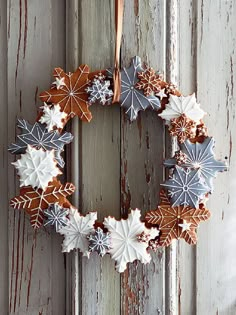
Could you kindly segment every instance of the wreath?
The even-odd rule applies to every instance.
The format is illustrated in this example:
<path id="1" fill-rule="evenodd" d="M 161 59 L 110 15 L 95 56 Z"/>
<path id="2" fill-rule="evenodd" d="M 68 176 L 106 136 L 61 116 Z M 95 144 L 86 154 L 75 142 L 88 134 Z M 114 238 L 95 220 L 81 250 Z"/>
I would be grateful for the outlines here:
<path id="1" fill-rule="evenodd" d="M 200 222 L 210 218 L 210 212 L 206 207 L 207 198 L 213 191 L 213 179 L 217 173 L 227 170 L 226 163 L 215 158 L 213 150 L 215 141 L 210 137 L 203 121 L 205 113 L 197 102 L 195 95 L 183 96 L 172 83 L 166 82 L 162 73 L 142 65 L 140 57 L 132 58 L 130 66 L 119 69 L 119 56 L 123 10 L 122 1 L 117 1 L 116 14 L 116 50 L 114 68 L 90 73 L 88 65 L 80 65 L 74 73 L 67 73 L 61 68 L 54 68 L 54 80 L 49 90 L 42 92 L 39 99 L 44 103 L 40 108 L 36 122 L 32 124 L 23 119 L 18 119 L 18 126 L 21 130 L 21 134 L 17 135 L 16 143 L 9 145 L 9 151 L 13 154 L 20 155 L 19 159 L 13 163 L 17 171 L 21 187 L 19 195 L 11 199 L 10 204 L 14 209 L 24 209 L 29 216 L 32 227 L 37 229 L 43 226 L 51 226 L 64 237 L 62 252 L 69 252 L 74 249 L 79 249 L 82 254 L 88 258 L 93 251 L 102 256 L 109 253 L 116 263 L 116 270 L 123 273 L 128 263 L 138 260 L 145 264 L 151 261 L 150 251 L 155 251 L 160 247 L 170 246 L 172 240 L 182 238 L 189 244 L 196 244 L 197 240 L 196 230 Z M 62 156 L 64 146 L 73 140 L 73 135 L 63 130 L 67 122 L 76 115 L 84 122 L 90 122 L 92 117 L 89 107 L 94 104 L 111 107 L 114 103 L 119 104 L 124 110 L 131 122 L 135 120 L 141 110 L 151 109 L 165 121 L 170 135 L 177 139 L 179 149 L 171 158 L 164 161 L 164 166 L 169 169 L 169 178 L 163 183 L 160 192 L 160 203 L 157 209 L 147 212 L 142 222 L 140 209 L 131 209 L 127 218 L 116 219 L 110 216 L 104 218 L 103 222 L 97 222 L 97 211 L 83 215 L 66 198 L 75 192 L 75 186 L 71 183 L 62 184 L 57 177 L 63 173 L 64 162 Z"/>

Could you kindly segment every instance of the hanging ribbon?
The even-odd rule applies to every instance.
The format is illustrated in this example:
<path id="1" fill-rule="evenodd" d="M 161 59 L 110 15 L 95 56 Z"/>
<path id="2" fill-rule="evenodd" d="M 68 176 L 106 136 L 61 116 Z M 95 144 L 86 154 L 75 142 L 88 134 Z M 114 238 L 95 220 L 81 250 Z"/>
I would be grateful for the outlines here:
<path id="1" fill-rule="evenodd" d="M 115 0 L 115 26 L 116 36 L 115 55 L 114 70 L 113 74 L 114 92 L 113 99 L 113 103 L 119 102 L 121 90 L 121 85 L 120 64 L 120 54 L 121 40 L 122 34 L 123 18 L 124 4 L 124 0 Z"/>

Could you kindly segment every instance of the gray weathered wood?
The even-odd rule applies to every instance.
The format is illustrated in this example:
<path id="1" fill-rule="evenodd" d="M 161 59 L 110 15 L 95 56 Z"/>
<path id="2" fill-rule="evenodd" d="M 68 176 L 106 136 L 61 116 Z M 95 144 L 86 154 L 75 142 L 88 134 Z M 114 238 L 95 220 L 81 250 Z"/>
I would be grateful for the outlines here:
<path id="1" fill-rule="evenodd" d="M 148 210 L 156 208 L 158 201 L 159 185 L 163 180 L 163 174 L 162 163 L 164 156 L 164 127 L 162 122 L 155 113 L 149 111 L 141 112 L 136 122 L 130 123 L 122 111 L 121 146 L 121 184 L 122 202 L 121 207 L 122 213 L 127 213 L 130 207 L 135 208 L 137 207 L 141 209 L 143 214 Z M 122 54 L 122 66 L 129 66 L 131 57 L 138 55 L 146 62 L 154 68 L 165 71 L 165 38 L 164 34 L 165 24 L 165 3 L 162 1 L 154 1 L 125 1 Z M 164 253 L 161 249 L 157 254 L 153 254 L 153 259 L 149 265 L 144 266 L 139 263 L 135 263 L 129 266 L 128 270 L 122 275 L 122 299 L 121 303 L 122 309 L 122 314 L 149 314 L 151 315 L 164 313 L 164 285 L 163 281 L 164 267 Z"/>
<path id="2" fill-rule="evenodd" d="M 200 228 L 196 257 L 196 280 L 197 284 L 196 303 L 196 313 L 199 315 L 203 313 L 212 314 L 223 314 L 232 315 L 236 313 L 236 302 L 235 298 L 236 286 L 235 276 L 236 257 L 234 249 L 236 245 L 235 226 L 236 222 L 235 209 L 235 163 L 236 151 L 234 141 L 234 137 L 236 133 L 235 122 L 235 103 L 236 97 L 235 84 L 236 62 L 236 12 L 235 1 L 203 1 L 198 3 L 197 30 L 197 91 L 198 99 L 209 114 L 205 119 L 210 133 L 216 140 L 216 146 L 215 151 L 218 157 L 223 159 L 227 155 L 230 168 L 230 172 L 219 175 L 215 182 L 215 189 L 214 194 L 210 199 L 208 206 L 212 213 L 212 217 L 210 221 Z"/>
<path id="3" fill-rule="evenodd" d="M 65 39 L 64 34 L 65 13 L 63 0 L 57 1 L 28 1 L 8 1 L 8 101 L 9 121 L 8 125 L 9 137 L 9 142 L 15 140 L 15 125 L 17 117 L 23 117 L 33 122 L 36 118 L 36 109 L 39 104 L 38 93 L 49 85 L 51 81 L 51 73 L 54 66 L 59 65 L 64 66 Z M 10 294 L 9 303 L 9 313 L 22 315 L 55 314 L 65 314 L 65 277 L 63 257 L 60 253 L 61 245 L 61 238 L 54 233 L 45 233 L 44 229 L 36 233 L 31 229 L 28 218 L 22 211 L 14 211 L 10 208 L 9 217 L 9 290 Z M 9 164 L 9 194 L 12 198 L 18 190 L 18 181 L 15 176 L 13 168 Z"/>
<path id="4" fill-rule="evenodd" d="M 51 73 L 54 66 L 66 67 L 67 71 L 74 71 L 79 63 L 88 63 L 92 70 L 112 66 L 114 47 L 114 9 L 112 0 L 32 0 L 6 1 L 0 0 L 0 68 L 1 72 L 0 89 L 0 118 L 1 122 L 0 157 L 1 172 L 0 185 L 1 210 L 0 231 L 0 313 L 16 315 L 76 315 L 161 314 L 234 315 L 236 311 L 235 294 L 236 290 L 235 273 L 236 258 L 235 217 L 235 152 L 234 139 L 235 129 L 236 5 L 234 0 L 167 0 L 125 1 L 124 23 L 121 56 L 123 66 L 129 66 L 130 58 L 137 54 L 153 67 L 164 71 L 168 80 L 178 83 L 183 95 L 197 91 L 197 96 L 203 107 L 210 114 L 206 119 L 210 134 L 216 138 L 216 155 L 221 158 L 228 157 L 230 172 L 219 175 L 215 182 L 216 189 L 208 204 L 213 216 L 210 221 L 201 224 L 198 233 L 199 241 L 197 247 L 190 247 L 183 241 L 176 242 L 167 250 L 161 250 L 153 256 L 153 260 L 147 267 L 134 262 L 122 276 L 114 271 L 114 262 L 108 257 L 101 259 L 95 255 L 88 261 L 77 252 L 64 256 L 60 252 L 62 238 L 54 233 L 45 233 L 44 229 L 34 234 L 24 213 L 8 209 L 8 197 L 14 196 L 19 186 L 12 166 L 8 165 L 14 158 L 6 153 L 7 144 L 15 140 L 15 124 L 18 116 L 35 121 L 39 92 L 48 87 L 52 80 Z M 142 112 L 136 122 L 129 123 L 119 106 L 105 107 L 95 105 L 91 108 L 94 118 L 90 124 L 82 123 L 75 118 L 71 127 L 76 139 L 67 151 L 67 164 L 66 177 L 79 187 L 73 197 L 73 202 L 84 213 L 93 210 L 98 210 L 100 220 L 108 214 L 119 217 L 128 211 L 129 207 L 139 207 L 144 212 L 157 206 L 160 186 L 165 174 L 161 166 L 164 156 L 170 154 L 175 144 L 169 141 L 162 122 L 154 112 Z"/>
<path id="5" fill-rule="evenodd" d="M 95 104 L 91 109 L 94 118 L 89 124 L 83 123 L 73 122 L 73 126 L 78 130 L 74 141 L 79 152 L 79 159 L 76 158 L 76 147 L 73 151 L 72 167 L 75 173 L 79 175 L 79 210 L 84 213 L 97 210 L 99 221 L 108 214 L 119 217 L 120 209 L 120 190 L 119 186 L 120 168 L 120 127 L 119 108 L 115 106 L 107 108 Z M 113 61 L 114 41 L 114 12 L 113 3 L 108 0 L 97 2 L 85 0 L 87 1 L 68 1 L 67 24 L 68 43 L 75 49 L 67 54 L 67 62 L 69 70 L 73 71 L 79 63 L 87 63 L 92 70 L 101 69 L 111 66 Z M 74 271 L 73 279 L 76 292 L 72 292 L 73 314 L 119 314 L 120 288 L 120 276 L 114 270 L 114 263 L 107 257 L 102 259 L 95 255 L 90 258 L 78 258 L 76 253 L 72 260 Z M 77 175 L 73 177 L 77 180 Z"/>
<path id="6" fill-rule="evenodd" d="M 8 191 L 8 164 L 8 155 L 6 151 L 7 147 L 8 136 L 7 129 L 7 90 L 7 5 L 5 1 L 1 0 L 0 3 L 0 70 L 1 74 L 0 87 L 0 131 L 1 135 L 0 140 L 0 202 L 1 206 L 0 235 L 0 304 L 0 314 L 7 314 L 8 310 L 8 241 L 8 197 L 7 199 Z"/>

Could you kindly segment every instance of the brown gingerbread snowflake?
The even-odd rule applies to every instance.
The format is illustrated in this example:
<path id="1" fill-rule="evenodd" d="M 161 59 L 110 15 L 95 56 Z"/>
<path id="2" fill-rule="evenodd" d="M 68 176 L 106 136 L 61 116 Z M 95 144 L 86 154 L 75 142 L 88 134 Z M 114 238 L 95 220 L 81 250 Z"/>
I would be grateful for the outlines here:
<path id="1" fill-rule="evenodd" d="M 159 93 L 161 89 L 161 85 L 162 79 L 163 78 L 161 74 L 157 74 L 152 68 L 150 68 L 146 70 L 137 74 L 139 80 L 134 87 L 140 90 L 143 90 L 145 96 L 147 97 L 151 95 Z"/>
<path id="2" fill-rule="evenodd" d="M 183 152 L 180 150 L 175 152 L 175 156 L 174 156 L 176 160 L 178 165 L 179 165 L 183 164 L 187 162 L 187 155 Z"/>
<path id="3" fill-rule="evenodd" d="M 182 238 L 191 245 L 196 244 L 197 240 L 196 230 L 200 222 L 207 220 L 210 216 L 210 211 L 206 209 L 202 204 L 198 210 L 189 206 L 181 206 L 171 207 L 170 203 L 166 200 L 168 200 L 167 196 L 165 196 L 160 199 L 164 199 L 164 203 L 161 202 L 160 206 L 156 210 L 150 211 L 146 214 L 145 219 L 147 223 L 152 224 L 158 225 L 161 233 L 159 241 L 160 246 L 170 246 L 172 239 L 178 239 Z M 162 190 L 162 195 L 166 194 Z"/>
<path id="4" fill-rule="evenodd" d="M 89 81 L 89 67 L 86 65 L 82 65 L 73 73 L 65 73 L 63 69 L 59 68 L 54 69 L 54 74 L 55 79 L 50 90 L 42 92 L 40 95 L 40 99 L 44 102 L 56 104 L 60 104 L 61 111 L 65 112 L 68 116 L 70 118 L 77 116 L 84 121 L 90 121 L 92 118 L 91 112 L 88 109 L 89 104 L 88 101 L 88 95 L 86 91 Z"/>
<path id="5" fill-rule="evenodd" d="M 171 121 L 170 132 L 171 136 L 176 136 L 179 142 L 182 143 L 188 138 L 194 138 L 196 135 L 196 123 L 190 119 L 184 114 L 183 114 L 177 118 L 175 118 L 171 119 Z"/>

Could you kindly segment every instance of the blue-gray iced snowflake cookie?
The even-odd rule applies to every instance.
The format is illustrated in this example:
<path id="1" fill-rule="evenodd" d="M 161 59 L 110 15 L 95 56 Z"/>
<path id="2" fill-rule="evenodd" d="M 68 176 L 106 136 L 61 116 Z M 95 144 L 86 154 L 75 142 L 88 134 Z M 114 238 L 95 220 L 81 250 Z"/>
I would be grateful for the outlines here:
<path id="1" fill-rule="evenodd" d="M 222 172 L 227 170 L 227 166 L 225 162 L 221 161 L 215 159 L 215 156 L 213 150 L 215 143 L 214 138 L 208 137 L 201 143 L 197 142 L 193 143 L 187 139 L 183 144 L 179 144 L 180 148 L 180 152 L 176 152 L 175 157 L 171 159 L 167 159 L 163 164 L 167 167 L 173 167 L 177 164 L 182 167 L 187 168 L 195 169 L 199 170 L 200 174 L 203 178 L 209 188 L 209 192 L 213 192 L 213 178 L 216 177 L 217 172 Z"/>
<path id="2" fill-rule="evenodd" d="M 89 251 L 92 252 L 96 251 L 102 258 L 108 251 L 111 247 L 111 237 L 109 233 L 106 233 L 99 227 L 95 230 L 96 231 L 88 236 L 89 244 Z"/>
<path id="3" fill-rule="evenodd" d="M 53 204 L 51 204 L 48 209 L 44 211 L 44 214 L 46 218 L 44 226 L 50 225 L 55 227 L 56 231 L 59 231 L 60 228 L 67 225 L 69 221 L 67 217 L 69 213 L 69 209 L 64 208 L 57 203 Z"/>
<path id="4" fill-rule="evenodd" d="M 129 117 L 130 121 L 136 120 L 139 110 L 145 110 L 149 108 L 156 110 L 160 109 L 161 105 L 158 97 L 153 95 L 148 96 L 148 97 L 144 95 L 143 91 L 136 88 L 135 86 L 139 79 L 138 78 L 137 74 L 144 71 L 141 65 L 141 61 L 140 57 L 136 56 L 132 58 L 132 61 L 130 67 L 121 69 L 121 90 L 120 101 L 121 107 L 124 107 L 126 113 Z M 108 75 L 112 77 L 112 71 L 108 69 Z"/>
<path id="5" fill-rule="evenodd" d="M 200 176 L 199 170 L 195 170 L 185 169 L 180 167 L 176 165 L 172 177 L 166 181 L 162 185 L 167 189 L 171 204 L 174 207 L 179 205 L 183 205 L 187 206 L 188 205 L 194 208 L 198 208 L 200 200 L 202 200 L 209 189 L 208 188 Z"/>
<path id="6" fill-rule="evenodd" d="M 64 132 L 60 134 L 57 130 L 52 131 L 48 131 L 46 125 L 37 122 L 33 124 L 28 123 L 25 119 L 18 119 L 18 127 L 22 130 L 21 134 L 17 136 L 17 140 L 15 144 L 11 144 L 8 149 L 12 154 L 25 154 L 28 144 L 37 149 L 42 148 L 45 150 L 55 150 L 55 157 L 60 167 L 64 167 L 64 162 L 61 156 L 61 152 L 62 152 L 65 144 L 69 144 L 73 139 L 73 135 L 68 132 Z"/>

